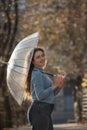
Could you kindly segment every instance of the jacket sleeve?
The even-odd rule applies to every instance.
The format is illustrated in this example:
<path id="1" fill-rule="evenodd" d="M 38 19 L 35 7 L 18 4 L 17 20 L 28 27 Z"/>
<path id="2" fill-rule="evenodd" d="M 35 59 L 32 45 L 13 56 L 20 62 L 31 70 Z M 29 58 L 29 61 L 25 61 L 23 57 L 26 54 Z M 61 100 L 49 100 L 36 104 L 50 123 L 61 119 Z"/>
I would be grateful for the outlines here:
<path id="1" fill-rule="evenodd" d="M 44 89 L 45 82 L 44 84 L 43 82 L 43 78 L 41 73 L 39 72 L 35 72 L 33 75 L 32 83 L 34 87 L 35 95 L 36 93 L 37 100 L 42 100 L 46 98 L 51 94 L 49 93 L 53 93 L 53 91 L 51 87 L 50 86 L 46 89 Z"/>

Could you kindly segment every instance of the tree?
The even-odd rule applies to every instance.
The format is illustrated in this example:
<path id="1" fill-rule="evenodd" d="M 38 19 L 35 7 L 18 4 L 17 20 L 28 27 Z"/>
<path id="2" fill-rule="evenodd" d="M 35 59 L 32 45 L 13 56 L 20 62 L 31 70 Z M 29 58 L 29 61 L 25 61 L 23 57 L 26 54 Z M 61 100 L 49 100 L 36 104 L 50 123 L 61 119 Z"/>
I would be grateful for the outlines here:
<path id="1" fill-rule="evenodd" d="M 0 60 L 7 61 L 8 61 L 8 57 L 9 58 L 14 45 L 13 43 L 14 41 L 15 36 L 17 31 L 18 17 L 18 5 L 17 0 L 10 0 L 4 1 L 6 0 L 0 0 Z M 5 111 L 4 110 L 5 116 L 4 118 L 2 112 L 0 112 L 0 115 L 2 115 L 2 127 L 9 126 L 7 127 L 11 126 L 10 127 L 12 126 L 11 115 L 11 109 L 8 95 L 7 91 L 6 78 L 6 65 L 2 64 L 0 64 L 0 90 L 2 90 L 3 104 L 3 108 Z"/>
<path id="2" fill-rule="evenodd" d="M 87 55 L 86 47 L 87 45 L 87 35 L 86 37 L 87 29 L 86 25 L 87 21 L 87 14 L 86 16 L 87 8 L 87 2 L 86 0 L 82 1 L 84 0 L 70 0 L 69 3 L 68 9 L 69 9 L 68 19 L 67 28 L 67 32 L 69 36 L 69 43 L 71 44 L 70 47 L 71 49 L 70 50 L 72 54 L 72 59 L 76 65 L 77 67 L 77 73 L 82 74 L 84 73 L 87 66 L 85 66 L 87 63 L 86 59 Z M 74 55 L 73 53 L 74 51 Z"/>

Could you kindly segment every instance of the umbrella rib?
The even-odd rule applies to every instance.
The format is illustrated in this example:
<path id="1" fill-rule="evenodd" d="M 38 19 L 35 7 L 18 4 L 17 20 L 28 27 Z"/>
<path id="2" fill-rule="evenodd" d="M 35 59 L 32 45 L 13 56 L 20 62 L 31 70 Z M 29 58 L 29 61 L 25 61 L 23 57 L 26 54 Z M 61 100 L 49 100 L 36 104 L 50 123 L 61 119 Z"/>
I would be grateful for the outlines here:
<path id="1" fill-rule="evenodd" d="M 25 51 L 28 52 L 29 51 L 28 47 L 24 49 L 25 48 L 22 48 L 20 50 L 20 48 L 16 50 L 15 49 L 15 53 L 20 54 L 20 53 L 24 53 Z"/>
<path id="2" fill-rule="evenodd" d="M 15 51 L 18 51 L 22 49 L 24 50 L 29 48 L 27 47 L 22 47 L 20 48 L 19 48 Z"/>
<path id="3" fill-rule="evenodd" d="M 14 73 L 13 75 L 13 79 L 15 79 Z M 15 80 L 16 84 L 19 84 L 17 82 L 16 82 Z M 19 86 L 20 86 L 21 85 L 19 85 Z"/>
<path id="4" fill-rule="evenodd" d="M 17 92 L 15 91 L 16 90 L 9 87 L 9 89 L 12 94 L 12 95 L 16 95 L 17 97 Z M 11 83 L 8 84 L 11 86 Z M 12 79 L 11 77 L 10 79 Z"/>
<path id="5" fill-rule="evenodd" d="M 14 83 L 14 73 L 12 78 L 12 76 L 10 76 L 11 81 L 12 79 Z M 18 85 L 18 84 L 15 80 L 16 85 Z M 13 86 L 12 88 L 14 88 Z M 20 86 L 20 85 L 19 84 L 19 86 Z"/>
<path id="6" fill-rule="evenodd" d="M 27 69 L 27 67 L 20 66 L 20 65 L 15 64 L 13 65 L 21 68 Z M 23 59 L 13 59 L 14 61 L 20 60 L 21 61 L 25 60 Z M 10 65 L 9 61 L 8 63 L 6 62 L 7 65 Z M 11 59 L 11 60 L 12 60 L 12 59 Z"/>
<path id="7" fill-rule="evenodd" d="M 16 91 L 15 93 L 15 90 L 10 89 L 10 93 L 11 92 L 13 96 L 16 100 L 18 103 L 18 96 Z M 21 99 L 21 96 L 20 97 Z"/>
<path id="8" fill-rule="evenodd" d="M 15 91 L 15 88 L 13 86 L 12 89 L 10 88 L 11 92 L 14 93 L 17 96 L 17 92 Z M 11 80 L 14 80 L 14 76 L 13 77 L 10 77 Z M 15 81 L 17 87 L 18 83 Z M 20 88 L 22 87 L 19 84 Z M 20 96 L 19 94 L 18 96 Z M 12 84 L 10 83 L 10 84 Z M 11 85 L 10 85 L 11 86 Z M 13 91 L 13 92 L 12 92 Z"/>
<path id="9" fill-rule="evenodd" d="M 38 40 L 38 37 L 36 40 L 36 38 L 32 38 L 29 40 L 28 41 L 28 42 L 32 42 L 32 39 L 34 40 L 33 41 L 37 42 L 35 40 L 39 41 Z M 21 49 L 22 49 L 22 46 L 19 45 L 21 47 L 16 50 Z M 26 46 L 28 47 L 24 47 L 27 48 L 31 46 Z M 26 42 L 27 44 L 27 39 Z M 22 43 L 20 44 L 22 45 Z M 27 45 L 26 43 L 25 45 Z M 32 48 L 34 48 L 33 46 Z"/>
<path id="10" fill-rule="evenodd" d="M 14 72 L 25 75 L 26 77 L 27 75 L 28 74 L 24 74 L 15 70 L 11 68 Z"/>
<path id="11" fill-rule="evenodd" d="M 14 64 L 14 66 L 22 68 L 27 69 L 27 67 L 19 66 L 21 65 Z M 3 62 L 3 61 L 0 63 L 10 65 L 9 62 Z M 14 59 L 17 60 L 25 60 L 23 59 Z"/>
<path id="12" fill-rule="evenodd" d="M 19 65 L 15 64 L 14 65 L 14 66 L 22 68 L 27 69 L 27 67 L 23 67 Z"/>
<path id="13" fill-rule="evenodd" d="M 27 41 L 29 42 L 33 40 L 31 39 L 35 40 L 39 40 L 37 39 L 39 38 L 35 37 L 34 38 L 26 39 L 26 41 L 29 40 Z M 25 41 L 22 40 L 20 44 L 23 44 L 21 43 Z M 27 43 L 27 42 L 24 42 L 26 43 Z M 24 38 L 24 40 L 25 40 L 25 39 Z"/>
<path id="14" fill-rule="evenodd" d="M 26 59 L 12 59 L 15 60 L 20 60 L 21 61 Z"/>

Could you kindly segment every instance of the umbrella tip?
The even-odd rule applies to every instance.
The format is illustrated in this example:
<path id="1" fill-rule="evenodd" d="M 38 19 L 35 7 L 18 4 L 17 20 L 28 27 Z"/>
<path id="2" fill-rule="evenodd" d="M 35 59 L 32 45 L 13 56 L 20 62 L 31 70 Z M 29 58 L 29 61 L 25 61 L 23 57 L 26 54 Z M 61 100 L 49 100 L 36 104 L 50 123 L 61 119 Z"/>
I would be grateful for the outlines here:
<path id="1" fill-rule="evenodd" d="M 39 32 L 36 32 L 30 35 L 29 34 L 29 38 L 39 38 Z"/>
<path id="2" fill-rule="evenodd" d="M 32 35 L 39 36 L 39 32 L 37 32 Z"/>

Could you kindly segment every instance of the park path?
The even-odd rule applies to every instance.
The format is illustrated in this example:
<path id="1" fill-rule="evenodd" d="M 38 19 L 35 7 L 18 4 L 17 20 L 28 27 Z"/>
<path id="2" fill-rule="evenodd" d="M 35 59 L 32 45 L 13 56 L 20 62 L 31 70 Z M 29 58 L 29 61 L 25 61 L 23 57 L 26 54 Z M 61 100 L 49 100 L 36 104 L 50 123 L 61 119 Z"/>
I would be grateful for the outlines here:
<path id="1" fill-rule="evenodd" d="M 87 130 L 87 125 L 83 125 L 75 123 L 68 123 L 64 124 L 60 124 L 54 125 L 54 130 Z M 11 128 L 8 130 L 33 130 L 31 128 L 27 127 L 28 128 L 24 127 L 20 127 L 22 128 Z"/>

